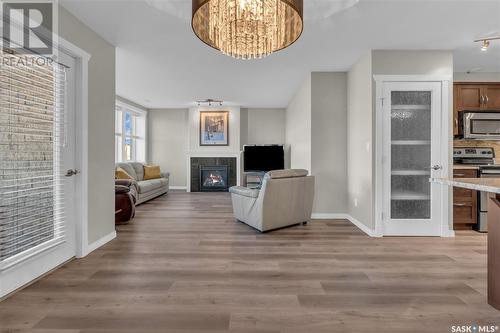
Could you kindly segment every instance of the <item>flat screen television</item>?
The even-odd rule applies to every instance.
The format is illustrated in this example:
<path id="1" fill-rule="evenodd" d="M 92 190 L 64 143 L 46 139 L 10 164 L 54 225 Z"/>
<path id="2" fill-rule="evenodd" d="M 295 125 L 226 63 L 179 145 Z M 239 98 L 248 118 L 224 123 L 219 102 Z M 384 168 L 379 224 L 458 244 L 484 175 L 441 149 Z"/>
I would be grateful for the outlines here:
<path id="1" fill-rule="evenodd" d="M 249 145 L 244 147 L 244 172 L 261 171 L 265 172 L 269 171 L 274 170 L 284 169 L 284 145 Z"/>

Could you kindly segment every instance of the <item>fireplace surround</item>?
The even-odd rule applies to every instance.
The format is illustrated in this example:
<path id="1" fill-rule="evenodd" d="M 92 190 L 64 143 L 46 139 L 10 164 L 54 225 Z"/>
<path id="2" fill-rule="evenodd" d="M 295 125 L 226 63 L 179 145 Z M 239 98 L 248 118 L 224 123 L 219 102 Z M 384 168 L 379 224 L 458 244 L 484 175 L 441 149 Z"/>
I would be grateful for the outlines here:
<path id="1" fill-rule="evenodd" d="M 237 185 L 237 159 L 234 157 L 190 157 L 190 192 L 228 192 L 229 187 Z M 218 181 L 225 176 L 226 177 L 224 186 Z M 203 185 L 207 179 L 207 177 L 210 179 L 204 188 Z M 212 172 L 212 177 L 210 177 L 210 172 Z"/>

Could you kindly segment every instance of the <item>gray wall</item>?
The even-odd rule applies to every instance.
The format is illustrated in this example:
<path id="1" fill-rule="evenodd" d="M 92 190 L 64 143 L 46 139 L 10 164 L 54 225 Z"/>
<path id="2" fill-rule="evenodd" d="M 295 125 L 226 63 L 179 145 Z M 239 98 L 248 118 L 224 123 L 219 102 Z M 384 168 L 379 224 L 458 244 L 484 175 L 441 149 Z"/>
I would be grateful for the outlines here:
<path id="1" fill-rule="evenodd" d="M 459 72 L 455 72 L 454 75 L 454 82 L 500 82 L 500 73 L 496 72 L 477 72 L 467 73 Z"/>
<path id="2" fill-rule="evenodd" d="M 453 75 L 453 56 L 451 51 L 429 50 L 372 50 L 373 74 L 388 75 Z"/>
<path id="3" fill-rule="evenodd" d="M 115 90 L 115 48 L 82 23 L 62 7 L 59 7 L 59 34 L 65 39 L 91 54 L 88 72 L 88 109 L 89 113 L 88 124 L 88 145 L 89 163 L 88 177 L 89 181 L 88 234 L 89 245 L 114 231 L 114 134 Z"/>
<path id="4" fill-rule="evenodd" d="M 285 144 L 285 130 L 286 114 L 285 109 L 247 109 L 247 122 L 246 135 L 247 133 L 246 143 L 251 144 Z M 243 135 L 244 130 L 241 129 Z"/>
<path id="5" fill-rule="evenodd" d="M 313 72 L 311 78 L 311 160 L 311 173 L 316 177 L 315 198 L 313 212 L 317 214 L 326 214 L 331 213 L 344 214 L 348 212 L 347 200 L 347 74 L 339 72 Z"/>
<path id="6" fill-rule="evenodd" d="M 347 142 L 348 150 L 348 188 L 347 192 L 348 200 L 348 212 L 355 219 L 367 225 L 370 229 L 373 228 L 373 184 L 372 163 L 373 159 L 372 152 L 373 141 L 372 130 L 372 120 L 373 116 L 372 105 L 372 57 L 370 51 L 354 64 L 347 74 L 348 80 L 348 126 L 348 138 Z"/>
<path id="7" fill-rule="evenodd" d="M 290 148 L 290 160 L 287 164 L 292 168 L 297 168 L 311 170 L 311 75 L 309 72 L 300 87 L 290 102 L 286 110 L 286 143 Z"/>
<path id="8" fill-rule="evenodd" d="M 187 159 L 186 155 L 188 147 L 188 109 L 153 109 L 148 111 L 148 162 L 160 165 L 161 170 L 170 172 L 170 186 L 176 186 L 185 187 L 186 183 Z"/>
<path id="9" fill-rule="evenodd" d="M 240 111 L 240 149 L 242 150 L 244 145 L 249 143 L 248 142 L 248 109 L 246 108 L 241 108 Z"/>

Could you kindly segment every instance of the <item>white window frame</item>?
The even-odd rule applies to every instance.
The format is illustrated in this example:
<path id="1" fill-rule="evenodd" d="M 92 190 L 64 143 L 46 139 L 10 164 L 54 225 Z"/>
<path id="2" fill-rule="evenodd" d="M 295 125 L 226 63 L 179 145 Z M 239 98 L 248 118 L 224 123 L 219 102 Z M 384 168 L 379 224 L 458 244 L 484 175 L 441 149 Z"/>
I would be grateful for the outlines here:
<path id="1" fill-rule="evenodd" d="M 131 139 L 132 139 L 131 152 L 132 161 L 145 162 L 147 161 L 148 142 L 147 137 L 148 137 L 147 128 L 148 120 L 147 118 L 148 114 L 147 110 L 136 107 L 125 102 L 120 100 L 116 100 L 115 115 L 115 120 L 116 118 L 116 112 L 120 111 L 122 112 L 121 129 L 121 133 L 115 130 L 115 147 L 117 137 L 121 136 L 122 140 L 121 145 L 121 160 L 115 162 L 129 162 L 124 159 L 126 155 L 125 142 L 125 120 L 124 113 L 128 112 L 144 118 L 145 125 L 144 126 L 144 137 L 135 135 L 135 130 L 136 126 L 133 125 Z M 145 152 L 144 153 L 144 160 L 137 160 L 135 144 L 134 143 L 136 139 L 143 139 Z M 116 158 L 116 150 L 115 152 L 115 160 Z"/>

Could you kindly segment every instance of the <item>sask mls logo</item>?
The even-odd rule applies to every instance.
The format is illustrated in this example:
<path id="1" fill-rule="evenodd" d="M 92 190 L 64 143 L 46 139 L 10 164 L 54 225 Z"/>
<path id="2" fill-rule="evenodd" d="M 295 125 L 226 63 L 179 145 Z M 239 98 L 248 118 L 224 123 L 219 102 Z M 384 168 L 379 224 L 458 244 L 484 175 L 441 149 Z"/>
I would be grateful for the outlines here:
<path id="1" fill-rule="evenodd" d="M 451 326 L 451 330 L 449 330 L 453 333 L 494 333 L 499 331 L 499 327 L 496 325 L 481 325 L 473 324 L 471 325 L 455 325 Z"/>
<path id="2" fill-rule="evenodd" d="M 34 53 L 44 55 L 49 55 L 53 54 L 53 46 L 54 10 L 54 3 L 45 1 L 32 2 L 10 1 L 0 1 L 2 4 L 2 26 L 3 50 L 9 49 L 21 53 Z"/>

